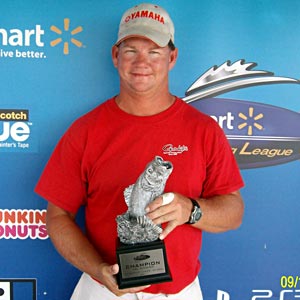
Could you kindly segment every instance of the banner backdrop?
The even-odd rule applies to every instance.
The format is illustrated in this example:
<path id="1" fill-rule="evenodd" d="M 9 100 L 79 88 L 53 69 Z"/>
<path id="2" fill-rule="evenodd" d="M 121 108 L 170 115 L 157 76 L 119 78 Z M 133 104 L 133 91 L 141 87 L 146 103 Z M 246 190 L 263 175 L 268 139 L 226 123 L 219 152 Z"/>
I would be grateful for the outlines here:
<path id="1" fill-rule="evenodd" d="M 242 192 L 246 206 L 243 224 L 238 230 L 221 234 L 205 234 L 201 256 L 203 267 L 199 276 L 205 299 L 214 300 L 280 299 L 289 300 L 300 297 L 299 181 L 300 129 L 300 87 L 299 82 L 300 50 L 300 2 L 296 0 L 246 0 L 224 1 L 214 0 L 166 1 L 156 1 L 168 10 L 175 24 L 175 43 L 179 50 L 179 60 L 169 76 L 171 91 L 214 118 L 225 131 L 240 166 L 246 185 Z M 76 0 L 54 1 L 16 1 L 1 0 L 0 5 L 0 153 L 1 173 L 0 206 L 0 300 L 50 299 L 54 300 L 69 299 L 80 273 L 61 258 L 54 249 L 47 235 L 45 220 L 47 203 L 32 191 L 54 147 L 63 133 L 76 118 L 118 93 L 118 77 L 110 57 L 111 47 L 116 39 L 118 24 L 124 10 L 137 3 L 136 1 Z M 170 145 L 170 151 L 181 151 Z M 82 212 L 78 223 L 83 224 Z"/>

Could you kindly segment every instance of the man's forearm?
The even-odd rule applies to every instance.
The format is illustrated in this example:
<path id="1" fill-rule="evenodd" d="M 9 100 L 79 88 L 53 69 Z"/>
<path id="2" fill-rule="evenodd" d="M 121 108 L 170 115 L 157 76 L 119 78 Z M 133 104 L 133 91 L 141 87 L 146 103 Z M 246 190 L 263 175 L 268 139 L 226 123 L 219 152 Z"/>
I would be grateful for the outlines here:
<path id="1" fill-rule="evenodd" d="M 241 224 L 244 210 L 244 206 L 242 198 L 238 191 L 225 195 L 216 196 L 206 199 L 196 199 L 200 205 L 203 215 L 200 220 L 200 221 L 191 226 L 194 226 L 205 231 L 215 233 L 223 232 L 234 229 L 238 228 Z"/>
<path id="2" fill-rule="evenodd" d="M 104 263 L 100 255 L 89 241 L 75 222 L 73 216 L 62 211 L 50 204 L 48 207 L 47 216 L 47 231 L 55 247 L 60 254 L 70 263 L 80 270 L 87 273 L 93 277 L 100 279 L 100 265 Z"/>

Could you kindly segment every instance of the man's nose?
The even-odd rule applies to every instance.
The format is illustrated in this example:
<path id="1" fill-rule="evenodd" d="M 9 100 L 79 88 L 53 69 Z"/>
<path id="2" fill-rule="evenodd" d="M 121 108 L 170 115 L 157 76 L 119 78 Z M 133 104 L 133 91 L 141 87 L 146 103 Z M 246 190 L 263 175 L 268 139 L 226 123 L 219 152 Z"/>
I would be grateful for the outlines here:
<path id="1" fill-rule="evenodd" d="M 142 52 L 141 52 L 137 54 L 135 62 L 138 64 L 140 64 L 147 63 L 149 58 L 148 59 L 148 55 L 146 53 Z"/>

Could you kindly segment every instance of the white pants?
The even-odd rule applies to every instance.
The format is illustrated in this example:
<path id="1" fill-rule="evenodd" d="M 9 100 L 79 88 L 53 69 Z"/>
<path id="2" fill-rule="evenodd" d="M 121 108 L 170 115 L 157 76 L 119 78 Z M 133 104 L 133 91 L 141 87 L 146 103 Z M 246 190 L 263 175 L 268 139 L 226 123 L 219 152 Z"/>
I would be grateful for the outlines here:
<path id="1" fill-rule="evenodd" d="M 88 274 L 83 273 L 72 295 L 71 300 L 116 300 L 120 299 L 129 300 L 138 300 L 142 299 L 157 300 L 203 300 L 200 286 L 199 282 L 198 277 L 189 285 L 182 290 L 176 294 L 153 294 L 141 292 L 130 294 L 129 293 L 122 296 L 118 297 L 111 292 L 104 286 L 100 284 L 96 281 L 92 279 Z"/>

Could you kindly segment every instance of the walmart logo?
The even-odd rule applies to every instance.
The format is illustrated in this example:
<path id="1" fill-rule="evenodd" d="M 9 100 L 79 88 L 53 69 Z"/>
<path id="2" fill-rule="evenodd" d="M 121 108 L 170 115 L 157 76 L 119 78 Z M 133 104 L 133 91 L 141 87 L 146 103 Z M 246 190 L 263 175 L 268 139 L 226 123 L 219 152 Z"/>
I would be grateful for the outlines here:
<path id="1" fill-rule="evenodd" d="M 29 25 L 21 28 L 13 26 L 12 28 L 0 28 L 0 58 L 15 59 L 44 59 L 49 56 L 48 49 L 49 44 L 45 43 L 45 37 L 51 32 L 55 33 L 56 36 L 50 42 L 50 47 L 59 47 L 61 45 L 63 55 L 69 55 L 72 50 L 72 46 L 83 48 L 84 46 L 80 38 L 80 34 L 83 30 L 83 26 L 75 26 L 73 27 L 69 18 L 64 18 L 62 26 L 57 25 L 51 25 L 48 31 L 41 24 Z"/>
<path id="2" fill-rule="evenodd" d="M 264 117 L 264 113 L 260 112 L 261 113 L 255 113 L 255 107 L 252 105 L 244 107 L 242 111 L 237 111 L 236 108 L 229 111 L 227 106 L 222 110 L 218 110 L 218 114 L 215 113 L 217 112 L 214 106 L 215 100 L 212 107 L 210 104 L 211 101 L 207 103 L 203 100 L 200 101 L 202 102 L 201 107 L 205 104 L 205 112 L 211 116 L 220 126 L 226 132 L 231 133 L 237 128 L 240 134 L 251 136 L 258 130 L 260 131 L 264 130 L 264 126 L 261 123 Z M 228 104 L 228 100 L 223 100 L 221 105 L 219 103 L 219 109 L 223 103 Z"/>
<path id="3" fill-rule="evenodd" d="M 264 167 L 285 163 L 300 159 L 300 135 L 299 130 L 300 114 L 286 109 L 266 104 L 249 101 L 220 98 L 208 98 L 195 101 L 191 104 L 201 111 L 209 115 L 216 120 L 226 135 L 230 143 L 232 150 L 241 169 Z"/>
<path id="4" fill-rule="evenodd" d="M 58 45 L 62 43 L 63 45 L 63 54 L 65 55 L 69 55 L 70 51 L 70 43 L 74 45 L 79 48 L 83 47 L 83 45 L 81 41 L 74 37 L 78 34 L 83 31 L 83 30 L 82 26 L 78 26 L 74 29 L 70 29 L 70 19 L 66 18 L 65 18 L 63 23 L 63 30 L 58 27 L 54 25 L 53 25 L 49 28 L 58 35 L 58 37 L 50 42 L 51 47 L 55 47 Z"/>
<path id="5" fill-rule="evenodd" d="M 253 127 L 259 130 L 263 130 L 263 126 L 257 122 L 264 117 L 263 113 L 260 113 L 256 115 L 254 113 L 254 107 L 250 106 L 248 110 L 248 115 L 244 115 L 246 114 L 240 112 L 238 115 L 239 117 L 240 118 L 246 122 L 244 122 L 238 125 L 238 129 L 240 129 L 240 130 L 246 127 L 247 127 L 247 132 L 248 136 L 252 136 L 253 134 Z"/>

